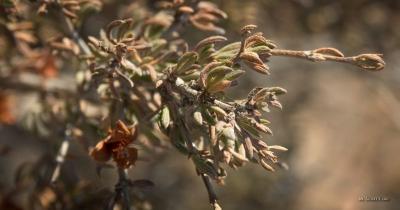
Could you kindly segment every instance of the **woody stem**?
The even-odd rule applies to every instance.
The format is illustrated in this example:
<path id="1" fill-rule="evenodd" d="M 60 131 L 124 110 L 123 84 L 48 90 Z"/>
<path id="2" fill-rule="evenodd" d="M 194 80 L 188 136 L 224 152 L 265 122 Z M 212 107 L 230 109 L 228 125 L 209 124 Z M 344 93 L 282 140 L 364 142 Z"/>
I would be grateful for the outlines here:
<path id="1" fill-rule="evenodd" d="M 217 205 L 217 201 L 218 199 L 213 187 L 208 176 L 202 173 L 201 176 L 208 193 L 209 199 L 210 204 L 214 206 Z"/>
<path id="2" fill-rule="evenodd" d="M 122 206 L 123 210 L 132 210 L 130 198 L 129 188 L 128 169 L 118 168 L 118 176 L 119 178 L 117 183 L 115 186 L 115 191 L 108 203 L 106 210 L 113 210 L 118 200 L 122 200 Z"/>
<path id="3" fill-rule="evenodd" d="M 319 61 L 329 61 L 340 62 L 344 63 L 355 64 L 354 61 L 354 56 L 350 57 L 343 57 L 335 56 L 331 55 L 319 54 L 319 56 L 322 56 L 324 60 L 319 60 L 312 56 L 313 52 L 311 51 L 304 51 L 292 50 L 276 49 L 272 49 L 270 53 L 274 56 L 279 56 L 292 57 L 309 60 L 314 62 Z"/>
<path id="4" fill-rule="evenodd" d="M 71 137 L 71 126 L 72 125 L 68 124 L 64 135 L 65 135 L 60 147 L 58 153 L 56 157 L 56 165 L 53 171 L 51 178 L 51 183 L 54 183 L 58 178 L 60 174 L 61 167 L 64 162 L 69 148 Z"/>

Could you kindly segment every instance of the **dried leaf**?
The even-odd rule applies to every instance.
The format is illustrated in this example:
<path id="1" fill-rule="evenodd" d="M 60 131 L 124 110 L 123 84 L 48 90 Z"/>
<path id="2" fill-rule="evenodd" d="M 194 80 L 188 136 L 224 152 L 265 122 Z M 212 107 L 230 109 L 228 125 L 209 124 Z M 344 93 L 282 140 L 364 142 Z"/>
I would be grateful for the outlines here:
<path id="1" fill-rule="evenodd" d="M 260 160 L 260 165 L 265 169 L 269 171 L 273 172 L 276 170 L 274 168 L 267 163 L 265 163 L 267 162 L 263 159 Z"/>
<path id="2" fill-rule="evenodd" d="M 278 145 L 271 145 L 273 146 L 268 146 L 268 149 L 271 150 L 285 151 L 289 150 L 288 149 L 282 146 Z"/>
<path id="3" fill-rule="evenodd" d="M 200 111 L 197 111 L 193 113 L 193 115 L 195 122 L 199 125 L 203 125 L 203 119 L 202 115 Z"/>
<path id="4" fill-rule="evenodd" d="M 226 37 L 220 36 L 213 36 L 209 37 L 200 41 L 195 47 L 194 50 L 196 51 L 208 45 L 213 44 L 217 42 L 219 42 L 226 41 L 227 39 Z"/>
<path id="5" fill-rule="evenodd" d="M 340 57 L 344 57 L 343 53 L 338 50 L 339 49 L 333 48 L 319 48 L 314 50 L 314 53 L 318 53 L 322 54 L 335 56 Z"/>
<path id="6" fill-rule="evenodd" d="M 163 128 L 167 129 L 169 127 L 170 121 L 170 112 L 168 107 L 166 106 L 162 109 L 161 116 L 161 124 L 163 127 Z"/>

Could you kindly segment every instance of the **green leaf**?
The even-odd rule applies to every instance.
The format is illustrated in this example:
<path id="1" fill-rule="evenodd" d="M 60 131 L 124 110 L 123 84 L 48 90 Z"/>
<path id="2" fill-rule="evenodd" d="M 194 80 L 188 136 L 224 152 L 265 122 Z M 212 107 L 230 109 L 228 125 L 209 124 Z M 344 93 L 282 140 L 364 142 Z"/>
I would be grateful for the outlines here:
<path id="1" fill-rule="evenodd" d="M 225 75 L 224 79 L 232 81 L 235 80 L 241 76 L 246 72 L 242 70 L 236 70 L 234 71 L 229 73 Z"/>
<path id="2" fill-rule="evenodd" d="M 186 70 L 192 66 L 196 62 L 198 58 L 198 54 L 195 52 L 186 52 L 178 61 L 175 71 L 178 75 L 183 73 Z"/>

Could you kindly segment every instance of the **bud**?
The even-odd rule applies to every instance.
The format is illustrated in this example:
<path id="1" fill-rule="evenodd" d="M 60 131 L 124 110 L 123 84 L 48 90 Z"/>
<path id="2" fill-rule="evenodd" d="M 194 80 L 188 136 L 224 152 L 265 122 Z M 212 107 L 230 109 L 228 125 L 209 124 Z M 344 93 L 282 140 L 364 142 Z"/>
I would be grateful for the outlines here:
<path id="1" fill-rule="evenodd" d="M 268 69 L 268 68 L 260 58 L 257 53 L 251 52 L 247 52 L 245 51 L 240 54 L 239 58 L 243 60 L 246 65 L 260 73 L 265 74 L 269 74 Z"/>
<path id="2" fill-rule="evenodd" d="M 383 69 L 385 65 L 385 63 L 381 57 L 381 55 L 375 54 L 361 54 L 363 55 L 359 55 L 353 58 L 356 65 L 364 69 L 365 70 L 374 71 L 378 71 Z"/>

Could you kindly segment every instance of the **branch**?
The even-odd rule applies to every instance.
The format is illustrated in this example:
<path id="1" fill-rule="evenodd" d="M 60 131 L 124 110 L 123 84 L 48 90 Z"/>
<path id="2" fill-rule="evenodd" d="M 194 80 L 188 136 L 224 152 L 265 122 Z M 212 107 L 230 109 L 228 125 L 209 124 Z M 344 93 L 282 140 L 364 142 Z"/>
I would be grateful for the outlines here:
<path id="1" fill-rule="evenodd" d="M 178 78 L 174 81 L 176 82 L 171 82 L 172 86 L 180 92 L 180 93 L 193 99 L 196 100 L 201 96 L 202 92 L 201 92 L 190 87 L 184 82 L 179 78 Z M 210 101 L 215 105 L 225 110 L 226 111 L 228 111 L 243 110 L 241 109 L 245 108 L 238 104 L 234 104 L 237 106 L 232 105 L 222 101 L 215 99 L 209 98 Z"/>
<path id="2" fill-rule="evenodd" d="M 207 190 L 209 198 L 209 201 L 214 210 L 222 210 L 222 209 L 219 205 L 217 201 L 218 199 L 213 187 L 208 176 L 204 174 L 201 174 L 202 179 Z"/>
<path id="3" fill-rule="evenodd" d="M 172 23 L 165 32 L 163 36 L 167 39 L 170 39 L 172 36 L 174 31 L 175 32 L 179 32 L 182 28 L 189 20 L 189 15 L 181 12 L 177 10 L 175 13 L 173 22 Z M 188 5 L 193 8 L 195 9 L 193 10 L 197 10 L 197 6 L 199 2 L 199 0 L 194 0 Z"/>
<path id="4" fill-rule="evenodd" d="M 309 60 L 314 62 L 325 61 L 331 61 L 351 64 L 359 67 L 365 70 L 372 71 L 378 71 L 384 69 L 385 63 L 382 58 L 382 54 L 363 54 L 355 56 L 346 57 L 338 50 L 334 48 L 320 48 L 315 50 L 305 51 L 288 50 L 280 49 L 272 49 L 270 53 L 274 56 L 282 56 L 299 58 Z"/>
<path id="5" fill-rule="evenodd" d="M 22 73 L 15 77 L 0 77 L 0 89 L 10 89 L 17 90 L 23 92 L 28 92 L 51 93 L 55 93 L 64 94 L 69 97 L 74 97 L 74 90 L 70 88 L 66 85 L 68 81 L 61 79 L 54 78 L 49 80 L 44 84 L 44 79 L 40 76 L 35 74 L 29 73 Z"/>
<path id="6" fill-rule="evenodd" d="M 90 56 L 92 55 L 92 53 L 89 47 L 86 43 L 80 36 L 79 34 L 75 29 L 72 22 L 69 18 L 65 16 L 63 12 L 61 12 L 63 18 L 66 24 L 69 31 L 70 35 L 75 41 L 83 52 L 84 52 L 85 55 Z"/>
<path id="7" fill-rule="evenodd" d="M 72 129 L 71 125 L 69 124 L 68 124 L 66 129 L 65 132 L 64 140 L 63 140 L 59 149 L 58 154 L 56 157 L 56 167 L 55 167 L 51 177 L 51 183 L 54 183 L 58 178 L 60 174 L 61 167 L 65 160 L 69 147 L 71 139 Z"/>
<path id="8" fill-rule="evenodd" d="M 131 206 L 130 193 L 129 194 L 130 181 L 128 178 L 128 170 L 126 169 L 118 168 L 118 171 L 119 179 L 116 185 L 115 186 L 115 192 L 111 198 L 106 208 L 106 210 L 113 210 L 115 205 L 119 199 L 122 199 L 122 209 L 125 210 L 134 210 Z"/>

